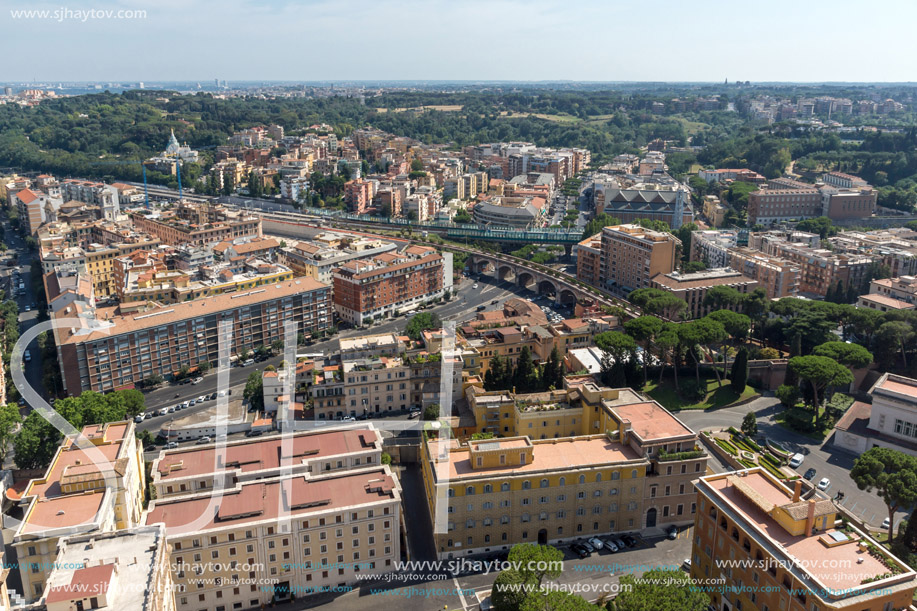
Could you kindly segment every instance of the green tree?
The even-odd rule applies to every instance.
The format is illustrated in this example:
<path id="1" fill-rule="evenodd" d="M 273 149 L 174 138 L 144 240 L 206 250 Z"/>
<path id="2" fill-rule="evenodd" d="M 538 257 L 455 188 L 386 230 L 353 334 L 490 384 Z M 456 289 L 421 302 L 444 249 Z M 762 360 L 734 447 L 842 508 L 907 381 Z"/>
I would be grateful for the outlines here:
<path id="1" fill-rule="evenodd" d="M 564 555 L 562 551 L 552 546 L 528 543 L 524 544 L 517 544 L 512 547 L 508 555 L 508 561 L 510 565 L 516 567 L 524 579 L 539 586 L 545 578 L 552 579 L 557 577 L 562 573 Z"/>
<path id="2" fill-rule="evenodd" d="M 0 406 L 0 465 L 4 464 L 9 452 L 12 442 L 15 438 L 15 432 L 18 426 L 22 421 L 18 407 L 15 403 L 9 403 Z"/>
<path id="3" fill-rule="evenodd" d="M 758 431 L 756 414 L 751 411 L 745 415 L 741 424 L 741 431 L 748 437 L 755 437 Z"/>
<path id="4" fill-rule="evenodd" d="M 623 323 L 626 333 L 642 344 L 643 352 L 643 372 L 644 384 L 647 382 L 648 368 L 652 343 L 656 335 L 660 333 L 664 327 L 665 323 L 657 317 L 649 316 L 642 316 Z"/>
<path id="5" fill-rule="evenodd" d="M 907 366 L 907 359 L 906 354 L 908 344 L 913 340 L 915 335 L 911 325 L 902 321 L 891 321 L 883 324 L 876 330 L 874 342 L 881 362 L 889 366 L 893 365 L 895 355 L 900 353 L 905 369 Z"/>
<path id="6" fill-rule="evenodd" d="M 888 510 L 889 522 L 889 541 L 893 540 L 894 513 L 900 508 L 913 507 L 917 501 L 917 458 L 889 448 L 873 447 L 857 458 L 850 472 L 851 479 L 855 482 L 860 490 L 872 491 L 885 502 Z"/>
<path id="7" fill-rule="evenodd" d="M 17 467 L 21 469 L 42 469 L 48 466 L 56 452 L 62 436 L 59 431 L 37 412 L 31 412 L 25 419 L 19 432 L 13 440 L 14 458 Z"/>
<path id="8" fill-rule="evenodd" d="M 519 611 L 526 598 L 526 592 L 524 588 L 527 584 L 521 573 L 512 569 L 502 570 L 495 580 L 491 594 L 491 603 L 495 611 Z"/>
<path id="9" fill-rule="evenodd" d="M 701 385 L 699 371 L 700 362 L 704 351 L 714 344 L 722 343 L 727 336 L 726 331 L 722 324 L 712 319 L 704 318 L 689 323 L 685 323 L 678 326 L 678 336 L 682 344 L 688 348 L 695 363 L 696 381 L 699 389 Z M 718 369 L 714 367 L 714 371 L 721 387 L 722 381 Z"/>
<path id="10" fill-rule="evenodd" d="M 639 578 L 632 575 L 621 576 L 620 584 L 625 587 L 607 606 L 608 611 L 706 611 L 709 601 L 707 594 L 691 586 L 692 582 L 690 576 L 679 570 L 654 569 L 646 572 Z"/>
<path id="11" fill-rule="evenodd" d="M 414 315 L 409 321 L 405 330 L 405 334 L 415 341 L 422 339 L 424 330 L 434 329 L 438 329 L 442 327 L 442 323 L 440 318 L 436 313 L 430 312 L 421 312 Z"/>
<path id="12" fill-rule="evenodd" d="M 794 408 L 799 399 L 800 394 L 798 386 L 783 384 L 775 391 L 775 395 L 785 408 Z"/>
<path id="13" fill-rule="evenodd" d="M 251 409 L 260 411 L 264 409 L 263 386 L 263 381 L 261 372 L 255 371 L 248 375 L 243 392 L 243 399 L 249 402 Z"/>
<path id="14" fill-rule="evenodd" d="M 857 344 L 852 344 L 840 341 L 830 341 L 815 347 L 813 350 L 813 355 L 828 357 L 851 369 L 859 369 L 869 366 L 873 361 L 873 355 L 865 348 Z"/>
<path id="15" fill-rule="evenodd" d="M 513 384 L 516 393 L 525 393 L 532 392 L 537 387 L 538 376 L 532 358 L 531 349 L 525 344 L 521 349 L 517 358 L 516 366 L 513 377 Z"/>
<path id="16" fill-rule="evenodd" d="M 520 611 L 596 611 L 596 606 L 586 600 L 582 597 L 571 593 L 559 590 L 537 590 L 528 595 L 520 607 Z"/>
<path id="17" fill-rule="evenodd" d="M 553 346 L 548 362 L 542 368 L 541 390 L 559 389 L 563 387 L 564 369 L 564 364 L 557 346 Z"/>
<path id="18" fill-rule="evenodd" d="M 433 421 L 439 419 L 440 415 L 440 404 L 434 403 L 429 405 L 424 408 L 422 416 L 422 420 L 429 421 Z"/>
<path id="19" fill-rule="evenodd" d="M 653 288 L 645 288 L 635 290 L 629 294 L 628 299 L 642 310 L 642 315 L 653 315 L 663 317 L 671 320 L 675 320 L 679 318 L 687 307 L 686 302 L 669 292 Z"/>
<path id="20" fill-rule="evenodd" d="M 733 391 L 740 395 L 744 392 L 748 379 L 748 351 L 743 347 L 739 351 L 733 365 L 730 376 L 730 384 Z"/>
<path id="21" fill-rule="evenodd" d="M 620 219 L 608 215 L 603 213 L 598 215 L 588 222 L 584 228 L 582 239 L 586 239 L 599 233 L 604 227 L 618 225 L 621 223 Z"/>
<path id="22" fill-rule="evenodd" d="M 821 421 L 821 411 L 822 391 L 829 386 L 848 385 L 854 380 L 849 370 L 839 363 L 827 357 L 811 355 L 808 356 L 797 356 L 790 359 L 789 367 L 802 381 L 807 382 L 810 386 L 812 394 L 811 402 L 815 417 L 816 428 L 819 428 Z"/>
<path id="23" fill-rule="evenodd" d="M 721 347 L 721 351 L 723 355 L 723 377 L 726 377 L 728 361 L 728 353 L 726 349 L 726 339 L 730 339 L 734 342 L 742 341 L 747 338 L 749 331 L 751 322 L 748 316 L 729 310 L 718 310 L 711 313 L 706 317 L 723 325 L 729 338 L 724 338 Z"/>
<path id="24" fill-rule="evenodd" d="M 734 307 L 742 303 L 745 296 L 733 287 L 722 285 L 710 287 L 705 295 L 703 303 L 705 307 L 709 307 L 715 310 Z"/>

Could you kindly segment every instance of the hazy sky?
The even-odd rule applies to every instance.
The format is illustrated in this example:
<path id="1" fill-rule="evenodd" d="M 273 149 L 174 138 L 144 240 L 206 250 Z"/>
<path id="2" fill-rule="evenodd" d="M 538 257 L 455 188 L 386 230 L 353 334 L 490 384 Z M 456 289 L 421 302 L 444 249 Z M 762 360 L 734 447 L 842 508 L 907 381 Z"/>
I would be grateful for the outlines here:
<path id="1" fill-rule="evenodd" d="M 337 80 L 378 79 L 716 81 L 917 81 L 917 0 L 805 0 L 757 2 L 746 0 L 314 0 L 158 0 L 151 2 L 96 0 L 82 4 L 36 0 L 3 0 L 0 16 L 0 81 L 157 80 Z M 101 11 L 146 10 L 146 18 L 77 17 L 74 11 Z M 48 18 L 13 16 L 18 10 L 49 10 Z"/>

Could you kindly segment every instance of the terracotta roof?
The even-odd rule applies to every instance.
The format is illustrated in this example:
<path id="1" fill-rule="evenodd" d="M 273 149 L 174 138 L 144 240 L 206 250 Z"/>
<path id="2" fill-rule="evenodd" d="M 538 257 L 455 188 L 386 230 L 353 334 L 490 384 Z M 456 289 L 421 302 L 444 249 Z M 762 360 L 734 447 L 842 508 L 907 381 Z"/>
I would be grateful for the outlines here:
<path id="1" fill-rule="evenodd" d="M 74 570 L 69 584 L 51 588 L 46 599 L 46 603 L 54 603 L 86 598 L 95 595 L 104 594 L 109 589 L 116 565 L 109 563 Z"/>
<path id="2" fill-rule="evenodd" d="M 39 198 L 37 194 L 30 189 L 25 189 L 17 193 L 17 197 L 23 204 L 28 204 Z"/>
<path id="3" fill-rule="evenodd" d="M 616 405 L 612 409 L 618 416 L 630 422 L 633 432 L 639 436 L 643 441 L 650 441 L 695 434 L 659 404 L 654 401 L 624 405 Z"/>

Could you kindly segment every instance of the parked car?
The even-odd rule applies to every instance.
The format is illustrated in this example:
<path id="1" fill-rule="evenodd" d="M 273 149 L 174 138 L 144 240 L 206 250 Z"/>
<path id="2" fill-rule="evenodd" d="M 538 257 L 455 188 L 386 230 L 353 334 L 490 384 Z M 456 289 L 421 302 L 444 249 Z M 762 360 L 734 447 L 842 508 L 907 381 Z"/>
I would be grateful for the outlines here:
<path id="1" fill-rule="evenodd" d="M 669 540 L 673 540 L 677 539 L 679 532 L 677 527 L 671 525 L 666 531 L 666 535 Z"/>
<path id="2" fill-rule="evenodd" d="M 166 413 L 173 413 L 175 410 L 175 408 L 171 406 L 167 408 L 166 409 Z"/>
<path id="3" fill-rule="evenodd" d="M 590 554 L 596 551 L 594 547 L 586 541 L 583 541 L 578 544 L 580 545 L 586 549 Z"/>
<path id="4" fill-rule="evenodd" d="M 890 524 L 890 520 L 887 516 L 883 521 L 881 527 L 881 529 L 886 530 L 889 528 Z"/>
<path id="5" fill-rule="evenodd" d="M 831 485 L 830 479 L 826 477 L 820 480 L 817 485 L 817 489 L 824 491 L 828 489 Z"/>
<path id="6" fill-rule="evenodd" d="M 181 405 L 181 406 L 183 409 L 188 407 L 190 406 L 190 402 L 188 401 L 184 401 Z"/>
<path id="7" fill-rule="evenodd" d="M 603 541 L 597 537 L 593 537 L 588 540 L 588 544 L 597 550 L 603 549 L 604 545 Z"/>
<path id="8" fill-rule="evenodd" d="M 25 350 L 23 354 L 23 358 L 25 362 L 30 362 L 31 360 L 31 355 L 29 349 Z"/>
<path id="9" fill-rule="evenodd" d="M 158 415 L 161 416 L 165 415 L 170 411 L 166 408 L 163 408 L 158 411 Z"/>
<path id="10" fill-rule="evenodd" d="M 179 447 L 179 444 L 176 442 L 170 442 L 165 445 L 165 449 L 169 450 L 170 449 L 175 449 Z"/>
<path id="11" fill-rule="evenodd" d="M 792 456 L 789 462 L 789 466 L 794 469 L 799 467 L 803 462 L 805 457 L 802 453 L 797 453 Z"/>
<path id="12" fill-rule="evenodd" d="M 814 468 L 810 468 L 805 472 L 804 476 L 803 474 L 804 479 L 811 481 L 814 477 L 816 475 L 816 471 Z"/>
<path id="13" fill-rule="evenodd" d="M 193 379 L 191 383 L 194 385 L 201 383 L 203 381 L 203 377 L 197 377 Z"/>
<path id="14" fill-rule="evenodd" d="M 479 305 L 476 309 L 476 311 L 484 311 L 486 308 L 486 306 L 482 304 L 483 305 Z"/>
<path id="15" fill-rule="evenodd" d="M 139 423 L 143 422 L 144 418 L 142 415 L 139 415 L 134 418 L 134 422 L 139 424 Z"/>
<path id="16" fill-rule="evenodd" d="M 615 553 L 622 549 L 614 540 L 610 538 L 605 538 L 607 539 L 603 540 L 604 548 L 613 553 Z"/>
<path id="17" fill-rule="evenodd" d="M 144 420 L 149 419 L 153 417 L 155 413 L 151 412 L 146 412 L 144 415 Z"/>
<path id="18" fill-rule="evenodd" d="M 625 550 L 628 546 L 624 540 L 620 537 L 612 537 L 611 539 L 619 549 L 620 550 Z"/>
<path id="19" fill-rule="evenodd" d="M 571 547 L 571 550 L 575 553 L 581 558 L 587 558 L 590 554 L 589 550 L 584 546 L 575 542 Z"/>
<path id="20" fill-rule="evenodd" d="M 24 309 L 25 309 L 26 312 L 29 312 L 31 310 L 31 306 L 30 305 L 26 305 Z"/>
<path id="21" fill-rule="evenodd" d="M 683 562 L 681 566 L 681 568 L 688 572 L 690 572 L 692 564 L 692 562 L 690 558 L 686 558 Z"/>
<path id="22" fill-rule="evenodd" d="M 474 284 L 473 284 L 472 288 L 474 289 L 478 289 L 479 285 L 476 283 Z"/>
<path id="23" fill-rule="evenodd" d="M 495 299 L 491 301 L 491 305 L 495 305 L 499 303 L 499 299 Z"/>
<path id="24" fill-rule="evenodd" d="M 633 536 L 629 534 L 625 534 L 620 538 L 626 543 L 628 547 L 635 547 L 638 543 L 637 539 Z"/>
<path id="25" fill-rule="evenodd" d="M 217 393 L 215 392 L 210 395 L 209 400 L 216 400 L 217 396 Z"/>
<path id="26" fill-rule="evenodd" d="M 197 398 L 197 402 L 200 403 L 201 403 L 207 400 L 208 398 L 208 396 L 206 395 L 202 395 Z"/>
<path id="27" fill-rule="evenodd" d="M 204 436 L 199 439 L 196 443 L 200 445 L 210 443 L 211 440 L 209 436 Z"/>
<path id="28" fill-rule="evenodd" d="M 412 419 L 420 417 L 421 413 L 422 413 L 420 409 L 414 408 L 412 409 L 411 409 L 409 414 L 409 418 Z"/>
<path id="29" fill-rule="evenodd" d="M 258 430 L 250 430 L 246 433 L 246 437 L 257 437 L 262 435 L 262 431 Z"/>
<path id="30" fill-rule="evenodd" d="M 246 367 L 254 364 L 255 363 L 254 359 L 248 358 L 250 359 L 247 359 L 241 363 L 241 366 Z"/>

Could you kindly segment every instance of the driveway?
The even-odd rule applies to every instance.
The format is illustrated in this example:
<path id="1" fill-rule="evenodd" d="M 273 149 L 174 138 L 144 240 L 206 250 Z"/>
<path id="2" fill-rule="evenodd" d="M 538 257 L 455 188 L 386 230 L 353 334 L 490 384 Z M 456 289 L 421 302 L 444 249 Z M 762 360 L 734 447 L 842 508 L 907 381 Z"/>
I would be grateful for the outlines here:
<path id="1" fill-rule="evenodd" d="M 872 493 L 859 490 L 849 475 L 856 457 L 831 445 L 832 434 L 822 443 L 784 428 L 775 422 L 774 417 L 782 408 L 778 400 L 772 397 L 761 397 L 745 405 L 709 411 L 698 411 L 688 410 L 679 412 L 675 415 L 685 424 L 696 431 L 714 428 L 740 427 L 743 417 L 750 411 L 756 412 L 759 433 L 778 443 L 787 450 L 805 455 L 805 460 L 797 470 L 801 475 L 810 467 L 816 469 L 815 482 L 826 476 L 832 484 L 827 492 L 832 497 L 839 491 L 843 491 L 845 495 L 842 505 L 870 525 L 878 527 L 887 515 L 887 510 L 883 501 Z M 896 516 L 896 522 L 906 516 L 906 512 L 899 512 Z"/>

